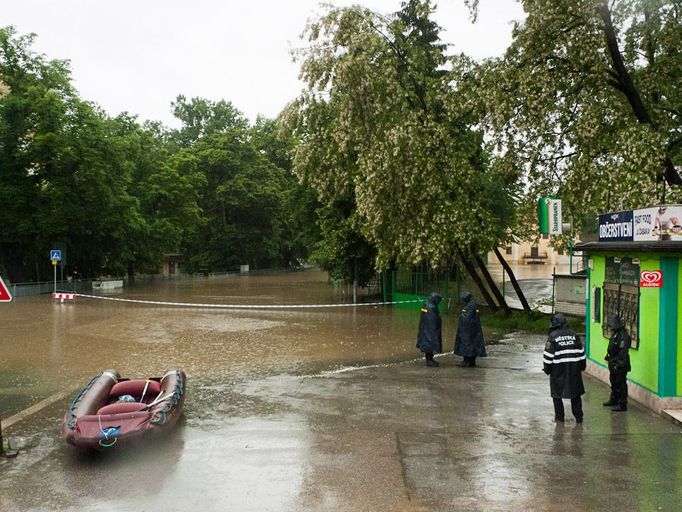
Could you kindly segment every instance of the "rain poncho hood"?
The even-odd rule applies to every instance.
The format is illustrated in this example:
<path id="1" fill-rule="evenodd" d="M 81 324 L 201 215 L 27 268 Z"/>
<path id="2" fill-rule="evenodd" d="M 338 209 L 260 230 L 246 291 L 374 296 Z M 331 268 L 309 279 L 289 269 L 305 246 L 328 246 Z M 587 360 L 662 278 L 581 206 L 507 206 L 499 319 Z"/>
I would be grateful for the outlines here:
<path id="1" fill-rule="evenodd" d="M 442 299 L 442 297 L 439 293 L 435 292 L 432 292 L 427 301 L 428 302 L 432 303 L 433 305 L 438 306 Z"/>
<path id="2" fill-rule="evenodd" d="M 471 293 L 465 291 L 460 297 L 464 303 L 460 315 L 455 339 L 454 354 L 466 357 L 484 357 L 487 355 L 479 316 L 478 307 Z"/>

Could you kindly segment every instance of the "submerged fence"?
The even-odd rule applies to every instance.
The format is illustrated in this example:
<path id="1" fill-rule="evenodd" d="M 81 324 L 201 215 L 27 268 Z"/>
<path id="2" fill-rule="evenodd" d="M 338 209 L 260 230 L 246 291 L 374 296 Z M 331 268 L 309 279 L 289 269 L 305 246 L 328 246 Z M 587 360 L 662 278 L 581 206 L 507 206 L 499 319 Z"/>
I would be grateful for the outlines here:
<path id="1" fill-rule="evenodd" d="M 383 301 L 413 301 L 417 299 L 424 299 L 434 292 L 440 293 L 447 305 L 453 293 L 458 296 L 460 285 L 460 272 L 455 272 L 454 283 L 448 271 L 417 272 L 398 270 L 396 271 L 383 271 L 380 275 Z M 420 306 L 419 302 L 405 303 L 399 307 L 415 308 Z"/>
<path id="2" fill-rule="evenodd" d="M 180 273 L 168 275 L 164 274 L 147 274 L 137 275 L 133 278 L 127 276 L 123 277 L 100 279 L 96 278 L 80 279 L 56 279 L 56 287 L 54 280 L 36 282 L 14 283 L 6 283 L 13 297 L 22 297 L 46 294 L 51 294 L 55 289 L 59 292 L 76 293 L 88 293 L 93 291 L 93 283 L 114 280 L 123 281 L 124 288 L 135 282 L 142 283 L 150 281 L 159 280 L 206 279 L 261 275 L 289 272 L 299 272 L 313 269 L 309 266 L 294 269 L 288 268 L 252 269 L 247 272 L 239 271 L 232 271 L 188 274 Z"/>

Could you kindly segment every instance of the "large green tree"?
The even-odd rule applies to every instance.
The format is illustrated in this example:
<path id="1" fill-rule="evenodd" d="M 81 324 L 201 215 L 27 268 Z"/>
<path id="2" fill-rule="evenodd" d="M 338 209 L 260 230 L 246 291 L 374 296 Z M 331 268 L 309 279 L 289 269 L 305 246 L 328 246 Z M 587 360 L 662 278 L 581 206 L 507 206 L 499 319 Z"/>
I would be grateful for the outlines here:
<path id="1" fill-rule="evenodd" d="M 127 116 L 122 116 L 117 119 L 123 143 L 122 150 L 133 164 L 129 190 L 135 199 L 142 223 L 140 229 L 129 233 L 132 271 L 155 273 L 167 255 L 179 253 L 184 240 L 194 235 L 201 222 L 201 211 L 198 205 L 198 192 L 205 183 L 204 177 L 197 169 L 195 160 L 176 150 L 173 144 L 169 143 L 169 132 L 158 123 L 146 123 L 143 127 Z"/>
<path id="2" fill-rule="evenodd" d="M 65 250 L 67 273 L 76 271 L 81 275 L 122 274 L 136 265 L 143 271 L 156 271 L 167 253 L 177 251 L 180 241 L 197 221 L 196 175 L 178 173 L 178 168 L 171 165 L 166 143 L 158 127 L 143 127 L 126 114 L 111 119 L 95 105 L 80 98 L 72 86 L 68 63 L 48 59 L 32 51 L 34 36 L 18 36 L 12 28 L 0 29 L 0 80 L 3 84 L 3 96 L 0 100 L 0 200 L 5 206 L 0 243 L 0 261 L 14 280 L 45 279 L 50 272 L 49 250 L 56 241 Z"/>
<path id="3" fill-rule="evenodd" d="M 283 234 L 286 223 L 284 192 L 287 188 L 287 171 L 273 163 L 279 150 L 273 145 L 267 145 L 272 154 L 265 150 L 261 139 L 268 137 L 262 128 L 251 128 L 244 116 L 227 101 L 213 102 L 198 98 L 188 101 L 180 96 L 175 104 L 176 115 L 180 114 L 183 126 L 172 135 L 170 139 L 180 141 L 183 148 L 175 158 L 181 165 L 192 165 L 201 178 L 198 190 L 198 200 L 202 213 L 202 220 L 195 232 L 184 241 L 187 270 L 204 272 L 232 270 L 242 264 L 249 264 L 254 268 L 283 266 Z"/>
<path id="4" fill-rule="evenodd" d="M 405 265 L 418 265 L 425 262 L 434 267 L 454 254 L 466 260 L 492 249 L 504 238 L 513 215 L 512 198 L 519 174 L 502 167 L 489 167 L 482 146 L 482 133 L 475 129 L 477 112 L 453 85 L 459 80 L 460 63 L 445 56 L 445 46 L 439 41 L 437 25 L 430 19 L 433 9 L 428 1 L 409 0 L 395 16 L 386 17 L 360 7 L 331 8 L 327 14 L 310 24 L 306 33 L 311 44 L 298 55 L 302 62 L 301 75 L 307 85 L 306 92 L 288 109 L 289 121 L 301 143 L 297 148 L 294 170 L 314 187 L 322 201 L 328 204 L 347 197 L 356 199 L 351 223 L 378 250 L 377 263 L 382 267 L 392 261 Z"/>
<path id="5" fill-rule="evenodd" d="M 17 36 L 12 28 L 0 30 L 0 78 L 11 91 L 0 102 L 0 198 L 7 206 L 0 250 L 12 277 L 41 276 L 41 269 L 49 268 L 48 251 L 53 241 L 65 243 L 71 263 L 77 262 L 85 272 L 117 267 L 122 262 L 118 256 L 126 251 L 125 231 L 137 229 L 135 202 L 126 189 L 129 179 L 128 169 L 117 148 L 118 141 L 108 138 L 115 133 L 115 122 L 108 119 L 92 104 L 82 101 L 71 86 L 69 68 L 64 61 L 49 61 L 31 51 L 34 36 Z"/>
<path id="6" fill-rule="evenodd" d="M 682 5 L 679 1 L 640 0 L 527 0 L 522 3 L 527 17 L 514 31 L 512 44 L 503 58 L 470 67 L 467 73 L 469 79 L 463 86 L 472 96 L 472 105 L 478 102 L 485 114 L 484 121 L 501 166 L 521 170 L 528 181 L 528 194 L 531 199 L 548 192 L 558 194 L 576 220 L 599 211 L 648 206 L 658 201 L 677 202 L 682 201 L 680 170 L 682 161 Z"/>
<path id="7" fill-rule="evenodd" d="M 286 267 L 293 268 L 298 267 L 309 259 L 310 253 L 317 243 L 321 236 L 316 213 L 319 203 L 313 190 L 306 184 L 301 182 L 293 172 L 293 154 L 295 150 L 296 141 L 282 126 L 281 119 L 268 119 L 260 115 L 250 129 L 250 141 L 258 152 L 264 155 L 270 162 L 283 171 L 284 178 L 283 182 L 282 199 L 283 204 L 282 219 L 281 246 L 282 262 Z"/>

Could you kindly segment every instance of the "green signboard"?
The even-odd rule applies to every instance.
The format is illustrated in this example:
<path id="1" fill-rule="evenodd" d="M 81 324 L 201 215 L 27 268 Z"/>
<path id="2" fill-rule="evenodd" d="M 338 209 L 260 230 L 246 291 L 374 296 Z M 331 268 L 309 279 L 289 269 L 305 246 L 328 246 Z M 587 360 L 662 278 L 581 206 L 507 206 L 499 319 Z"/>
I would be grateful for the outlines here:
<path id="1" fill-rule="evenodd" d="M 546 196 L 538 199 L 538 220 L 539 230 L 541 234 L 558 235 L 562 233 L 562 213 L 561 200 Z"/>

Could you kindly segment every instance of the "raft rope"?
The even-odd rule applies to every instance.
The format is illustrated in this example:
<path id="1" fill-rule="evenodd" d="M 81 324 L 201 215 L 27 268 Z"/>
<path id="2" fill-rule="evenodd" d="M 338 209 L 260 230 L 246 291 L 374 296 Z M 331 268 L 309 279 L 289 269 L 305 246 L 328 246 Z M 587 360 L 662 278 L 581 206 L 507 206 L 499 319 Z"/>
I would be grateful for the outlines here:
<path id="1" fill-rule="evenodd" d="M 111 301 L 131 303 L 168 306 L 203 308 L 226 309 L 300 309 L 323 308 L 352 307 L 389 305 L 415 303 L 421 303 L 425 299 L 420 299 L 364 303 L 351 304 L 347 303 L 325 304 L 282 304 L 276 305 L 264 304 L 260 305 L 254 304 L 224 304 L 194 303 L 161 301 L 157 301 L 108 297 L 77 293 L 76 296 L 86 298 Z"/>
<path id="2" fill-rule="evenodd" d="M 157 402 L 157 404 L 163 401 L 168 401 L 162 410 L 156 412 L 150 422 L 156 425 L 164 425 L 167 421 L 168 415 L 180 400 L 183 393 L 184 382 L 183 381 L 182 372 L 178 371 L 175 371 L 178 381 L 177 388 L 171 393 Z M 171 371 L 166 373 L 162 378 L 161 381 L 166 377 L 174 372 Z"/>
<path id="3" fill-rule="evenodd" d="M 109 442 L 108 430 L 113 427 L 109 427 L 105 430 L 102 426 L 101 419 L 101 415 L 97 415 L 99 423 L 100 431 L 100 438 L 98 442 L 99 445 L 105 448 L 111 447 L 116 444 L 117 438 L 113 436 L 113 441 Z M 104 439 L 101 438 L 102 435 L 104 435 Z"/>
<path id="4" fill-rule="evenodd" d="M 144 397 L 146 393 L 148 386 L 150 382 L 149 380 L 146 380 L 145 384 L 140 400 L 140 402 L 143 402 Z"/>

